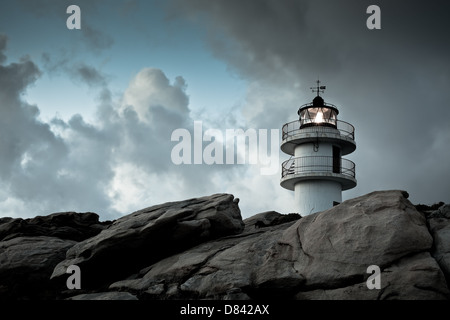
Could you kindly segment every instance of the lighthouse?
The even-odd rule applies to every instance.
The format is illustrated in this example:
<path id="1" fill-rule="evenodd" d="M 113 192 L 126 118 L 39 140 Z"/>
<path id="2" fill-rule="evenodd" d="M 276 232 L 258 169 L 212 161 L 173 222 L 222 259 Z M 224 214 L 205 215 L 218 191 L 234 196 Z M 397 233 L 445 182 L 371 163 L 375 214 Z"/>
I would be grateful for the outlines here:
<path id="1" fill-rule="evenodd" d="M 326 88 L 317 81 L 317 86 L 310 89 L 317 95 L 312 102 L 301 106 L 298 111 L 299 119 L 282 125 L 282 133 L 281 150 L 292 157 L 288 160 L 283 162 L 280 185 L 284 188 L 294 191 L 296 210 L 303 216 L 328 209 L 342 202 L 342 191 L 354 188 L 357 183 L 355 176 L 355 163 L 342 157 L 351 153 L 356 149 L 355 136 L 355 129 L 351 124 L 337 119 L 339 112 L 336 106 L 325 102 L 321 95 Z"/>

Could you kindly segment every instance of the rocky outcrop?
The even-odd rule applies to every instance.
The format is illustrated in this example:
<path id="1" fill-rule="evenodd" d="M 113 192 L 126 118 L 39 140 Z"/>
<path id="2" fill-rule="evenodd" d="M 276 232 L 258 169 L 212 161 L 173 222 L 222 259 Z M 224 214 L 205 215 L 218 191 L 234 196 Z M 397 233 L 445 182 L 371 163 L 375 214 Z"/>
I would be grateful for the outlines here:
<path id="1" fill-rule="evenodd" d="M 134 279 L 115 282 L 110 286 L 110 290 L 126 291 L 134 293 L 141 299 L 184 299 L 188 298 L 201 299 L 247 299 L 255 297 L 250 291 L 259 285 L 263 285 L 264 279 L 254 279 L 259 273 L 260 277 L 263 273 L 269 271 L 266 277 L 274 279 L 282 277 L 278 270 L 263 270 L 263 262 L 272 245 L 277 242 L 280 235 L 290 224 L 282 224 L 266 228 L 257 228 L 252 220 L 246 222 L 245 230 L 241 234 L 227 237 L 204 243 L 193 248 L 159 261 L 142 270 Z M 274 215 L 282 216 L 278 213 L 270 212 L 270 220 Z M 265 220 L 265 216 L 260 216 L 261 220 L 256 221 Z M 283 291 L 287 289 L 283 284 Z"/>
<path id="2" fill-rule="evenodd" d="M 52 286 L 49 280 L 54 268 L 60 261 L 64 259 L 66 251 L 76 243 L 75 241 L 43 236 L 37 236 L 35 237 L 18 237 L 4 241 L 0 241 L 0 299 L 51 299 L 58 295 L 59 287 Z"/>
<path id="3" fill-rule="evenodd" d="M 159 260 L 187 249 L 197 244 L 213 239 L 242 232 L 244 226 L 238 205 L 238 200 L 231 195 L 225 194 L 218 194 L 212 196 L 162 204 L 144 209 L 123 217 L 115 221 L 111 225 L 96 236 L 77 244 L 68 250 L 66 259 L 57 265 L 52 275 L 52 279 L 66 278 L 66 271 L 69 265 L 77 265 L 83 270 L 84 282 L 88 288 L 95 288 L 108 284 L 113 280 L 122 279 Z"/>
<path id="4" fill-rule="evenodd" d="M 432 238 L 428 232 L 424 216 L 418 212 L 405 197 L 403 192 L 397 191 L 390 192 L 375 192 L 365 196 L 349 200 L 340 205 L 319 214 L 307 216 L 301 220 L 297 226 L 290 229 L 283 236 L 280 245 L 287 245 L 295 250 L 294 257 L 295 269 L 306 278 L 305 289 L 323 286 L 330 288 L 343 286 L 345 283 L 362 281 L 369 265 L 378 265 L 382 270 L 406 256 L 429 251 L 432 245 Z"/>
<path id="5" fill-rule="evenodd" d="M 24 237 L 22 232 L 13 231 L 17 236 L 4 235 L 0 245 L 0 294 L 10 292 L 15 284 L 11 274 L 25 265 L 27 260 L 34 263 L 34 269 L 24 269 L 32 278 L 35 269 L 46 269 L 41 278 L 32 281 L 44 283 L 40 288 L 49 288 L 43 298 L 84 300 L 185 299 L 450 299 L 449 285 L 450 273 L 450 205 L 443 205 L 436 210 L 421 212 L 407 200 L 408 194 L 403 191 L 376 191 L 347 201 L 328 210 L 304 217 L 294 214 L 285 215 L 272 211 L 261 213 L 242 221 L 237 199 L 226 193 L 153 206 L 125 216 L 102 228 L 100 232 L 83 240 L 42 236 Z M 74 264 L 81 268 L 82 290 L 67 290 L 65 282 L 68 277 L 67 267 Z M 368 289 L 367 282 L 370 275 L 366 269 L 374 264 L 380 268 L 380 289 Z M 23 286 L 15 290 L 16 297 L 23 298 L 27 288 Z M 13 221 L 4 218 L 0 225 L 0 233 L 4 224 Z M 28 242 L 31 250 L 25 250 Z"/>
<path id="6" fill-rule="evenodd" d="M 59 295 L 60 286 L 54 286 L 49 280 L 55 266 L 65 258 L 66 251 L 79 241 L 84 240 L 96 235 L 111 222 L 99 222 L 99 216 L 94 213 L 63 212 L 51 214 L 47 216 L 38 216 L 32 219 L 10 218 L 0 218 L 0 299 L 53 299 Z"/>
<path id="7" fill-rule="evenodd" d="M 442 271 L 429 253 L 433 240 L 427 228 L 425 217 L 414 208 L 402 191 L 377 192 L 347 201 L 329 210 L 302 218 L 295 223 L 289 222 L 266 229 L 256 227 L 255 218 L 248 219 L 246 230 L 240 235 L 206 243 L 189 250 L 159 261 L 141 272 L 139 278 L 113 283 L 109 289 L 133 292 L 141 298 L 210 298 L 214 299 L 283 298 L 307 299 L 312 298 L 356 299 L 361 298 L 373 299 L 389 297 L 442 299 L 447 297 L 448 291 Z M 382 290 L 369 290 L 366 285 L 368 275 L 366 271 L 369 265 L 378 265 L 382 271 L 381 278 L 384 285 Z M 275 220 L 276 213 L 269 212 L 264 215 L 257 217 L 257 221 Z"/>
<path id="8" fill-rule="evenodd" d="M 107 300 L 105 301 L 112 300 L 138 300 L 135 296 L 129 293 L 125 292 L 101 292 L 97 293 L 93 293 L 81 294 L 67 298 L 67 300 Z"/>
<path id="9" fill-rule="evenodd" d="M 438 263 L 445 275 L 447 280 L 447 283 L 450 284 L 450 205 L 448 204 L 442 206 L 437 210 L 430 214 L 428 220 L 429 224 L 429 228 L 434 240 L 432 254 Z"/>
<path id="10" fill-rule="evenodd" d="M 77 241 L 81 241 L 96 235 L 107 226 L 111 222 L 99 222 L 99 215 L 90 212 L 84 213 L 66 212 L 51 214 L 47 216 L 38 216 L 32 219 L 10 218 L 0 218 L 0 242 L 17 237 L 26 236 L 48 236 Z"/>

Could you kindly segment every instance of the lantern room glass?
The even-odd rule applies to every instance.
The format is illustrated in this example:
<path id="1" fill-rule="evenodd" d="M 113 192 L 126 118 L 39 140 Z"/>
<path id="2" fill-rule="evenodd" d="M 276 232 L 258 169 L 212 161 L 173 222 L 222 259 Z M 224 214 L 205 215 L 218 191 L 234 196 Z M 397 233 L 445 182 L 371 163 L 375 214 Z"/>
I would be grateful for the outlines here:
<path id="1" fill-rule="evenodd" d="M 324 106 L 325 107 L 314 107 L 306 108 L 300 111 L 300 128 L 307 126 L 313 126 L 317 125 L 328 126 L 336 127 L 337 123 L 337 113 L 335 109 Z"/>

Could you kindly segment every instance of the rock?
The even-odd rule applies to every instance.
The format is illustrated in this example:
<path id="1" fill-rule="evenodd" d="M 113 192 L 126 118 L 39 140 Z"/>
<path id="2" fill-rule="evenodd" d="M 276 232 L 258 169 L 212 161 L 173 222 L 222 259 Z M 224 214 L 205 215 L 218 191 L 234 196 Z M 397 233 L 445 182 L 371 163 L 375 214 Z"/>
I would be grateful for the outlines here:
<path id="1" fill-rule="evenodd" d="M 125 292 L 99 292 L 101 293 L 82 294 L 71 297 L 65 300 L 138 300 L 135 296 L 129 293 Z"/>
<path id="2" fill-rule="evenodd" d="M 443 218 L 450 219 L 450 204 L 444 204 L 436 210 L 432 212 L 429 216 L 429 218 Z"/>
<path id="3" fill-rule="evenodd" d="M 61 213 L 55 213 L 45 216 L 38 216 L 32 219 L 10 218 L 4 218 L 0 219 L 0 240 L 8 240 L 16 237 L 31 236 L 48 236 L 77 241 L 81 241 L 96 235 L 111 222 L 99 222 L 99 215 L 90 212 L 86 213 L 64 212 Z"/>
<path id="4" fill-rule="evenodd" d="M 54 268 L 60 261 L 64 259 L 67 249 L 74 245 L 76 241 L 59 239 L 54 237 L 38 236 L 36 237 L 18 237 L 5 241 L 0 241 L 0 300 L 7 299 L 43 299 L 55 297 L 57 288 L 51 286 L 49 279 Z"/>
<path id="5" fill-rule="evenodd" d="M 281 216 L 282 214 L 275 211 L 267 211 L 252 216 L 244 220 L 244 221 L 246 228 L 258 228 L 263 227 L 270 226 L 273 221 Z"/>
<path id="6" fill-rule="evenodd" d="M 82 270 L 85 287 L 92 288 L 111 283 L 138 271 L 142 268 L 166 257 L 187 249 L 199 243 L 220 237 L 237 234 L 243 231 L 244 226 L 238 205 L 238 200 L 228 194 L 216 194 L 211 196 L 167 203 L 147 208 L 123 217 L 115 221 L 106 229 L 97 235 L 77 244 L 68 250 L 66 259 L 57 265 L 52 275 L 54 279 L 65 277 L 65 272 L 68 266 L 74 264 L 79 266 Z"/>
<path id="7" fill-rule="evenodd" d="M 267 211 L 253 216 L 244 220 L 244 222 L 247 228 L 259 228 L 277 225 L 280 224 L 297 220 L 301 218 L 300 214 L 292 213 L 285 215 L 279 213 L 275 211 Z"/>
<path id="8" fill-rule="evenodd" d="M 441 271 L 438 265 L 428 252 L 423 252 L 415 255 L 403 258 L 382 271 L 380 276 L 381 282 L 381 290 L 367 288 L 366 278 L 363 282 L 344 287 L 333 289 L 319 289 L 301 292 L 296 295 L 295 299 L 320 300 L 408 300 L 414 299 L 417 300 L 439 300 L 448 299 L 449 292 Z"/>
<path id="9" fill-rule="evenodd" d="M 416 209 L 421 212 L 423 212 L 426 216 L 432 213 L 438 209 L 446 203 L 443 202 L 438 202 L 440 203 L 436 203 L 430 206 L 430 205 L 419 204 L 415 205 Z"/>
<path id="10" fill-rule="evenodd" d="M 437 210 L 430 214 L 428 220 L 430 231 L 434 239 L 434 243 L 432 253 L 433 256 L 437 261 L 442 269 L 447 280 L 447 284 L 450 285 L 450 205 L 448 204 L 442 206 Z"/>
<path id="11" fill-rule="evenodd" d="M 419 211 L 409 202 L 407 192 L 396 190 L 374 192 L 344 202 L 328 210 L 303 217 L 271 211 L 261 213 L 242 221 L 237 199 L 227 193 L 158 205 L 135 212 L 106 225 L 99 223 L 97 215 L 80 216 L 74 213 L 64 213 L 24 220 L 8 218 L 0 218 L 0 294 L 0 298 L 23 299 L 123 300 L 130 299 L 271 299 L 329 299 L 340 300 L 371 299 L 450 299 L 449 282 L 450 276 L 450 206 L 443 205 L 430 211 Z M 81 290 L 67 290 L 67 267 L 72 264 L 78 265 L 81 270 Z M 373 264 L 380 267 L 381 288 L 370 290 L 366 284 L 370 275 L 366 269 Z M 41 235 L 47 231 L 52 237 Z M 77 242 L 71 239 L 85 239 Z"/>
<path id="12" fill-rule="evenodd" d="M 397 263 L 402 258 L 429 251 L 432 245 L 432 238 L 428 231 L 425 219 L 406 198 L 403 191 L 385 191 L 371 193 L 345 202 L 326 211 L 303 217 L 283 233 L 279 240 L 271 249 L 271 253 L 263 264 L 264 272 L 259 273 L 272 281 L 280 281 L 280 274 L 286 273 L 288 282 L 298 284 L 289 291 L 297 291 L 296 298 L 309 297 L 301 293 L 319 289 L 326 294 L 321 296 L 327 298 L 328 292 L 332 292 L 335 299 L 345 299 L 349 286 L 352 291 L 352 298 L 359 295 L 373 299 L 373 293 L 367 293 L 368 287 L 360 285 L 367 276 L 366 270 L 369 265 L 378 265 L 382 270 Z M 449 293 L 438 267 L 431 273 L 437 283 L 441 282 L 440 298 Z M 436 298 L 435 292 L 424 286 L 420 286 L 423 292 L 419 294 L 412 290 L 409 298 L 421 297 Z M 415 289 L 428 273 L 409 282 L 409 286 Z M 278 270 L 278 277 L 270 274 L 269 270 Z M 298 276 L 296 281 L 294 275 Z"/>
<path id="13" fill-rule="evenodd" d="M 252 287 L 256 286 L 262 282 L 254 279 L 263 277 L 258 273 L 264 273 L 268 271 L 260 269 L 261 261 L 272 245 L 276 243 L 283 230 L 287 229 L 293 222 L 260 229 L 250 228 L 241 234 L 227 237 L 201 244 L 183 252 L 161 260 L 141 271 L 141 277 L 135 279 L 118 281 L 110 286 L 110 290 L 128 291 L 138 295 L 139 299 L 233 299 L 238 298 L 247 299 L 253 296 Z M 279 274 L 277 270 L 271 270 L 269 277 L 286 279 L 287 274 Z M 280 285 L 285 289 L 290 285 L 280 281 Z"/>
<path id="14" fill-rule="evenodd" d="M 296 221 L 273 226 L 269 224 L 281 215 L 275 212 L 266 212 L 246 220 L 246 230 L 241 234 L 207 242 L 159 261 L 144 269 L 137 278 L 115 282 L 110 286 L 110 290 L 130 291 L 141 299 L 227 299 L 234 297 L 257 299 L 388 299 L 392 298 L 407 299 L 440 299 L 448 297 L 449 293 L 443 274 L 435 260 L 429 254 L 433 240 L 428 231 L 425 218 L 407 199 L 403 191 L 385 191 L 372 193 L 345 202 L 329 210 L 311 215 Z M 369 290 L 364 282 L 368 279 L 367 266 L 377 264 L 382 270 L 381 278 L 384 285 L 380 290 Z M 263 221 L 268 227 L 254 228 L 256 221 Z"/>
<path id="15" fill-rule="evenodd" d="M 108 222 L 99 222 L 99 215 L 92 213 L 61 212 L 43 216 L 38 216 L 32 219 L 10 218 L 0 218 L 0 297 L 24 299 L 36 299 L 55 298 L 62 286 L 57 286 L 49 281 L 50 277 L 56 265 L 65 258 L 66 251 L 77 242 L 96 235 L 110 223 Z"/>
<path id="16" fill-rule="evenodd" d="M 382 269 L 403 257 L 411 254 L 430 250 L 433 240 L 427 229 L 426 220 L 404 196 L 403 191 L 379 191 L 346 201 L 326 211 L 304 217 L 284 234 L 279 244 L 294 251 L 285 257 L 292 259 L 296 271 L 308 280 L 305 284 L 306 288 L 319 286 L 331 288 L 342 286 L 349 282 L 360 282 L 369 265 L 377 265 Z"/>
<path id="17" fill-rule="evenodd" d="M 405 257 L 394 263 L 382 271 L 382 286 L 379 297 L 381 299 L 423 300 L 430 299 L 449 299 L 449 291 L 445 281 L 444 275 L 436 262 L 428 252 L 422 252 L 415 255 Z"/>

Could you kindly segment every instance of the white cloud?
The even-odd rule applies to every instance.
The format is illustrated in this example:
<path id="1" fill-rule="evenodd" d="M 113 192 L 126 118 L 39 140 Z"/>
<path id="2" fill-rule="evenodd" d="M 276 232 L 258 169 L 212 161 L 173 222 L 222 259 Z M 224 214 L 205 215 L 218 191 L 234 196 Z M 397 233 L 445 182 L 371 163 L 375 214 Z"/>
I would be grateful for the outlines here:
<path id="1" fill-rule="evenodd" d="M 243 215 L 248 216 L 254 203 L 264 204 L 270 200 L 261 201 L 255 199 L 255 195 L 268 199 L 273 192 L 271 186 L 266 190 L 264 186 L 271 178 L 261 175 L 259 165 L 173 165 L 170 155 L 175 143 L 170 140 L 172 131 L 178 128 L 185 128 L 192 132 L 194 123 L 188 105 L 189 101 L 186 91 L 186 82 L 179 76 L 171 83 L 162 70 L 148 68 L 142 69 L 131 81 L 121 97 L 114 99 L 100 73 L 91 66 L 83 65 L 83 70 L 88 71 L 74 80 L 83 80 L 89 86 L 100 84 L 96 123 L 87 122 L 80 114 L 73 115 L 68 121 L 55 118 L 48 124 L 38 118 L 39 112 L 38 106 L 31 106 L 21 100 L 19 93 L 26 91 L 27 87 L 37 79 L 39 71 L 31 61 L 25 60 L 20 63 L 0 67 L 0 80 L 9 85 L 8 90 L 0 87 L 0 95 L 5 98 L 0 104 L 0 118 L 4 119 L 10 114 L 8 123 L 0 128 L 1 137 L 8 136 L 9 140 L 3 139 L 0 145 L 4 160 L 0 167 L 2 174 L 2 192 L 0 200 L 0 210 L 4 214 L 16 217 L 27 217 L 59 211 L 93 211 L 99 213 L 102 219 L 109 219 L 155 204 L 216 193 L 229 192 L 240 198 L 240 193 L 255 200 L 244 201 Z M 209 119 L 206 114 L 200 114 L 201 120 L 205 120 L 204 132 L 213 125 L 218 125 L 214 129 L 225 132 L 227 123 Z"/>
<path id="2" fill-rule="evenodd" d="M 123 96 L 123 101 L 121 107 L 123 112 L 127 107 L 132 106 L 139 116 L 139 120 L 149 122 L 155 121 L 152 109 L 162 106 L 168 110 L 185 115 L 188 113 L 188 98 L 185 93 L 186 83 L 182 77 L 177 77 L 172 85 L 169 80 L 161 70 L 153 68 L 145 68 L 138 73 L 131 81 Z"/>

